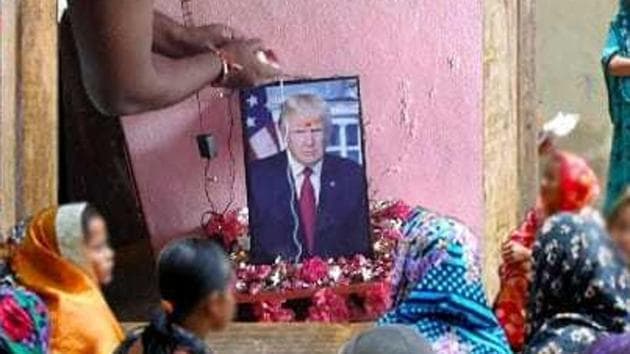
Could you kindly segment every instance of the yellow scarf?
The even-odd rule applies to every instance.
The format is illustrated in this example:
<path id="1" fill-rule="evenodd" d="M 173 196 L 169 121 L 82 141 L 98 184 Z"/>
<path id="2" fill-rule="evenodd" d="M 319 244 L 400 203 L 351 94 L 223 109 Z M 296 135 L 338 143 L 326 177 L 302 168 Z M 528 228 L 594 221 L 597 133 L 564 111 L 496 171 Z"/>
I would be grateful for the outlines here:
<path id="1" fill-rule="evenodd" d="M 45 210 L 34 217 L 28 227 L 25 241 L 16 249 L 11 261 L 12 267 L 22 284 L 39 295 L 47 305 L 52 322 L 51 335 L 51 352 L 57 354 L 111 354 L 124 338 L 123 331 L 102 295 L 92 271 L 83 254 L 82 244 L 83 240 L 83 231 L 81 227 L 81 217 L 86 204 L 73 204 Z"/>

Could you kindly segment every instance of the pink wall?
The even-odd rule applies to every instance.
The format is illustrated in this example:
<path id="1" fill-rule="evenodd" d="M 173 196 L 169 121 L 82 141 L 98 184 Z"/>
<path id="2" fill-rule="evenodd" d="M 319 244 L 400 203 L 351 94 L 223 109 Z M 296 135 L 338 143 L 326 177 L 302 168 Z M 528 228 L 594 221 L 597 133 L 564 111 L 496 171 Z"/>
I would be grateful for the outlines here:
<path id="1" fill-rule="evenodd" d="M 361 79 L 364 116 L 366 128 L 368 175 L 372 182 L 371 192 L 374 198 L 399 198 L 452 215 L 462 220 L 479 232 L 483 226 L 482 157 L 482 9 L 479 1 L 439 0 L 356 0 L 350 1 L 328 0 L 227 0 L 193 1 L 196 24 L 224 22 L 265 40 L 280 56 L 288 71 L 312 76 L 359 75 Z M 167 110 L 123 119 L 144 212 L 156 247 L 176 235 L 199 226 L 200 214 L 207 208 L 202 185 L 203 161 L 198 157 L 194 136 L 202 131 L 212 131 L 219 139 L 220 157 L 212 163 L 210 175 L 218 177 L 218 182 L 211 185 L 211 192 L 219 207 L 226 204 L 229 189 L 227 137 L 229 117 L 224 99 L 218 99 L 212 90 L 201 92 L 203 111 L 200 123 L 196 102 L 191 99 Z M 240 125 L 237 121 L 232 144 L 236 158 L 237 174 L 235 192 L 237 205 L 245 205 L 245 194 Z M 179 1 L 157 0 L 158 8 L 181 20 Z"/>

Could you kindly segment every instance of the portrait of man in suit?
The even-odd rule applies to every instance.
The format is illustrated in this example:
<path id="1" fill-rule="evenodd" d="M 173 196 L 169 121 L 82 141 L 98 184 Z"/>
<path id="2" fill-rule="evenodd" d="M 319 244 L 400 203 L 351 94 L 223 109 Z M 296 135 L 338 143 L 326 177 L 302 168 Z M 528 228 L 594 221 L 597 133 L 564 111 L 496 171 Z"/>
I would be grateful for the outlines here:
<path id="1" fill-rule="evenodd" d="M 253 263 L 272 263 L 278 256 L 290 260 L 301 260 L 315 256 L 325 258 L 368 254 L 370 250 L 368 219 L 367 188 L 364 168 L 355 161 L 325 152 L 332 131 L 331 114 L 326 101 L 314 94 L 297 94 L 289 97 L 281 104 L 278 125 L 278 133 L 284 149 L 268 157 L 250 162 L 247 169 L 248 203 L 250 216 L 251 254 Z"/>

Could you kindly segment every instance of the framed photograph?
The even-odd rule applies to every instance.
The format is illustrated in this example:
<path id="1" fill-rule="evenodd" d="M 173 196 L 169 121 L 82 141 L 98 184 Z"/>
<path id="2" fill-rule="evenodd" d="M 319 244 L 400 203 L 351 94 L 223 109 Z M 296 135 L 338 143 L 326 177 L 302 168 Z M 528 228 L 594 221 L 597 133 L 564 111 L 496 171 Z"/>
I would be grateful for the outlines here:
<path id="1" fill-rule="evenodd" d="M 241 115 L 243 119 L 250 235 L 251 233 L 251 262 L 256 263 L 271 263 L 279 258 L 298 261 L 317 256 L 324 259 L 370 253 L 367 187 L 359 80 L 357 76 L 313 80 L 281 82 L 241 91 Z"/>

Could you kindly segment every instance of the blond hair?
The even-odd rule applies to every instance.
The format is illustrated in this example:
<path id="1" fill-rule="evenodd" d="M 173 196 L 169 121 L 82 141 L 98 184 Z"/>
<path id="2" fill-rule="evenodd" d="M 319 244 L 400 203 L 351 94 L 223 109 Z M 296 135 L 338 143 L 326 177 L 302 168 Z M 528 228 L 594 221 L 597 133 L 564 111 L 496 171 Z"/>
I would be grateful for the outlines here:
<path id="1" fill-rule="evenodd" d="M 329 132 L 332 124 L 330 117 L 330 110 L 325 100 L 318 96 L 313 94 L 298 94 L 289 97 L 282 103 L 279 121 L 281 127 L 288 122 L 289 116 L 314 117 L 322 118 L 326 132 Z"/>

